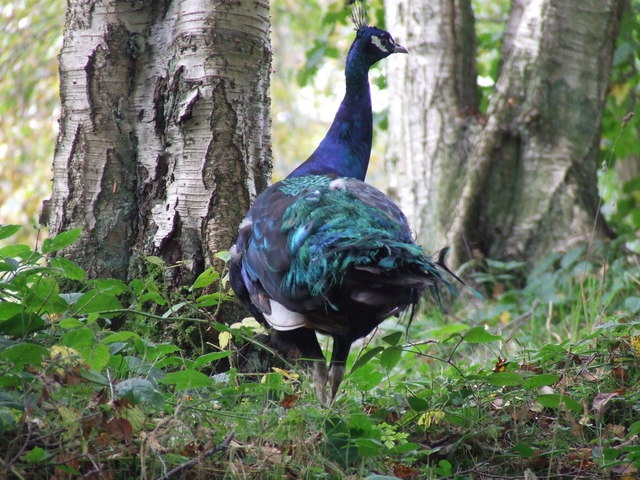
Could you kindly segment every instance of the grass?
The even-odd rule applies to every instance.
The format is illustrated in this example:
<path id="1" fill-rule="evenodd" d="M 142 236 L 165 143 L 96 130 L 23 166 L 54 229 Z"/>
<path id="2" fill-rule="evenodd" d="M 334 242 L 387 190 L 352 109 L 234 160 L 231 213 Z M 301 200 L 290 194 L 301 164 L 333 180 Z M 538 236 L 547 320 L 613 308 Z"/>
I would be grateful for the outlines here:
<path id="1" fill-rule="evenodd" d="M 341 392 L 332 406 L 319 405 L 308 372 L 274 356 L 260 347 L 261 331 L 249 320 L 230 326 L 218 324 L 211 312 L 230 301 L 226 294 L 210 293 L 225 282 L 216 271 L 207 271 L 179 298 L 168 295 L 152 274 L 128 284 L 112 279 L 88 280 L 80 268 L 51 255 L 75 240 L 75 232 L 46 241 L 39 252 L 16 244 L 0 248 L 0 426 L 0 477 L 24 479 L 56 478 L 153 479 L 164 478 L 365 479 L 638 478 L 640 465 L 640 292 L 638 259 L 618 257 L 616 245 L 603 246 L 588 255 L 584 248 L 550 256 L 530 269 L 522 263 L 485 260 L 465 267 L 464 277 L 473 281 L 487 298 L 481 302 L 465 295 L 444 314 L 430 310 L 410 324 L 390 320 L 352 353 Z M 0 236 L 8 238 L 17 230 L 2 226 Z M 156 258 L 147 260 L 153 268 L 165 268 Z M 180 338 L 165 335 L 167 331 L 189 333 Z"/>

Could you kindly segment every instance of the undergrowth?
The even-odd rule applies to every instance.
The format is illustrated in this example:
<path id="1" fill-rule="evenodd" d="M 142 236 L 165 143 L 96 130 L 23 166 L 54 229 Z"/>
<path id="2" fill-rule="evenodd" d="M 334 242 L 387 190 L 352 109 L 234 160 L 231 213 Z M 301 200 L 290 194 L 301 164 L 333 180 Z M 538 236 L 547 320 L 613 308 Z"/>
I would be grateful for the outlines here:
<path id="1" fill-rule="evenodd" d="M 478 261 L 463 274 L 486 293 L 483 303 L 465 296 L 445 314 L 430 310 L 407 327 L 401 322 L 389 320 L 349 358 L 349 369 L 337 400 L 329 406 L 319 404 L 306 371 L 281 359 L 283 367 L 252 373 L 238 367 L 238 350 L 248 343 L 276 355 L 258 341 L 262 327 L 248 318 L 230 326 L 216 322 L 217 308 L 230 300 L 224 275 L 208 269 L 179 298 L 167 292 L 154 274 L 127 283 L 114 279 L 87 279 L 82 268 L 55 253 L 74 242 L 80 231 L 74 230 L 45 241 L 40 249 L 14 243 L 0 248 L 0 477 L 24 479 L 67 478 L 123 479 L 134 478 L 394 479 L 539 478 L 638 478 L 640 466 L 640 267 L 630 259 L 615 255 L 615 244 L 589 251 L 580 248 L 545 258 L 531 270 L 519 262 Z M 157 334 L 160 330 L 183 331 L 196 325 L 207 332 L 196 349 Z M 10 238 L 19 227 L 2 226 L 0 240 Z M 147 257 L 144 261 L 164 270 L 161 259 Z"/>

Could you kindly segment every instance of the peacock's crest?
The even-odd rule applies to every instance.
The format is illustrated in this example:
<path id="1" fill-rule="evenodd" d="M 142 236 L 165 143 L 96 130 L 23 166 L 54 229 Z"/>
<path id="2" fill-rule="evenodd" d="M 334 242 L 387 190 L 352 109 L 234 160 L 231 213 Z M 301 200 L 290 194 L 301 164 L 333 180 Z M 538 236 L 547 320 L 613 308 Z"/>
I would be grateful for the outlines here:
<path id="1" fill-rule="evenodd" d="M 349 0 L 349 4 L 352 6 L 351 15 L 352 20 L 355 27 L 356 31 L 360 30 L 362 28 L 367 26 L 367 15 L 366 6 L 364 0 Z"/>

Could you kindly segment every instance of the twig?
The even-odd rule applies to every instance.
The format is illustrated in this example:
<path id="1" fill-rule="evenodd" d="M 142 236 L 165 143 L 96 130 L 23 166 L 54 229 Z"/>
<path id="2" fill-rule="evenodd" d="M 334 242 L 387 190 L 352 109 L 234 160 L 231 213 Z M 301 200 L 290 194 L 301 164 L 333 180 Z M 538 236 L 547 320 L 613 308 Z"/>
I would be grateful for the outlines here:
<path id="1" fill-rule="evenodd" d="M 197 457 L 194 458 L 172 469 L 156 479 L 157 480 L 165 480 L 192 467 L 197 464 L 200 463 L 207 458 L 220 451 L 227 449 L 229 445 L 235 436 L 235 432 L 233 430 L 224 440 L 220 445 L 211 448 L 205 451 Z"/>

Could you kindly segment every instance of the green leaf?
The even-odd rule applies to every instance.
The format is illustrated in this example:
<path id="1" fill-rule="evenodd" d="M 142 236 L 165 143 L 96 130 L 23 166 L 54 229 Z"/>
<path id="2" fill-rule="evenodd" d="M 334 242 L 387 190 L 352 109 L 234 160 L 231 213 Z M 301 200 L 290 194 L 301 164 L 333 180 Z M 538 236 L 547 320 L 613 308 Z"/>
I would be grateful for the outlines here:
<path id="1" fill-rule="evenodd" d="M 218 352 L 213 352 L 206 354 L 202 355 L 195 359 L 194 364 L 194 368 L 200 368 L 205 365 L 223 358 L 229 357 L 231 355 L 231 351 L 229 349 L 228 351 Z"/>
<path id="2" fill-rule="evenodd" d="M 502 337 L 499 335 L 494 335 L 490 333 L 482 326 L 478 326 L 470 329 L 464 334 L 464 340 L 468 343 L 474 344 L 477 343 L 484 343 L 502 340 Z"/>
<path id="3" fill-rule="evenodd" d="M 191 288 L 191 290 L 198 288 L 203 288 L 208 286 L 216 282 L 220 277 L 220 275 L 212 266 L 201 273 L 196 279 Z"/>
<path id="4" fill-rule="evenodd" d="M 33 250 L 27 245 L 21 244 L 13 244 L 0 248 L 0 257 L 5 258 L 26 258 L 30 256 Z"/>
<path id="5" fill-rule="evenodd" d="M 220 292 L 215 292 L 215 293 L 199 296 L 196 300 L 197 306 L 205 307 L 218 305 L 220 302 L 225 300 L 226 295 Z"/>
<path id="6" fill-rule="evenodd" d="M 78 352 L 82 355 L 83 361 L 96 371 L 100 371 L 105 367 L 106 367 L 111 357 L 109 349 L 105 344 L 92 344 L 90 345 L 77 347 Z"/>
<path id="7" fill-rule="evenodd" d="M 400 359 L 402 352 L 399 348 L 391 347 L 384 350 L 380 356 L 380 365 L 388 371 L 394 369 L 392 368 L 396 366 Z"/>
<path id="8" fill-rule="evenodd" d="M 394 455 L 398 455 L 416 451 L 422 448 L 418 444 L 411 442 L 407 442 L 398 445 L 388 450 L 388 453 Z"/>
<path id="9" fill-rule="evenodd" d="M 57 324 L 62 328 L 67 329 L 78 328 L 83 326 L 84 324 L 83 322 L 75 318 L 71 317 L 63 319 Z"/>
<path id="10" fill-rule="evenodd" d="M 513 446 L 513 450 L 519 454 L 521 458 L 529 458 L 533 457 L 535 453 L 535 449 L 529 445 L 527 444 L 522 443 L 520 444 Z"/>
<path id="11" fill-rule="evenodd" d="M 127 293 L 131 291 L 129 287 L 125 283 L 120 280 L 112 278 L 100 278 L 94 280 L 93 283 L 94 288 L 103 294 L 108 294 L 113 296 L 122 294 Z"/>
<path id="12" fill-rule="evenodd" d="M 108 377 L 92 369 L 84 368 L 80 370 L 80 376 L 84 379 L 90 382 L 105 386 L 109 386 L 110 384 Z"/>
<path id="13" fill-rule="evenodd" d="M 165 263 L 163 259 L 159 257 L 155 256 L 145 256 L 144 258 L 147 262 L 152 264 L 155 265 L 163 267 L 165 266 Z"/>
<path id="14" fill-rule="evenodd" d="M 131 400 L 134 404 L 147 403 L 160 408 L 164 403 L 164 398 L 161 392 L 159 392 L 149 380 L 138 378 L 130 378 L 115 385 L 115 393 L 117 398 L 121 398 L 125 397 Z"/>
<path id="15" fill-rule="evenodd" d="M 105 311 L 123 309 L 122 305 L 117 298 L 111 295 L 102 293 L 95 289 L 93 289 L 82 295 L 77 301 L 74 306 L 74 311 L 78 314 L 100 313 Z"/>
<path id="16" fill-rule="evenodd" d="M 576 413 L 582 413 L 582 406 L 575 400 L 569 397 L 558 394 L 545 394 L 536 396 L 536 400 L 543 406 L 549 408 L 558 408 L 562 405 L 564 405 L 571 410 Z"/>
<path id="17" fill-rule="evenodd" d="M 23 304 L 31 311 L 42 313 L 62 313 L 66 311 L 68 306 L 67 302 L 60 297 L 58 284 L 53 278 L 45 277 L 37 277 L 36 281 L 31 285 L 27 294 L 23 299 Z"/>
<path id="18" fill-rule="evenodd" d="M 487 378 L 487 381 L 491 384 L 495 386 L 516 386 L 521 384 L 523 380 L 521 376 L 515 373 L 511 372 L 498 372 L 490 374 Z"/>
<path id="19" fill-rule="evenodd" d="M 392 346 L 394 346 L 398 345 L 403 335 L 403 332 L 395 332 L 382 338 L 382 340 Z"/>
<path id="20" fill-rule="evenodd" d="M 24 307 L 18 303 L 10 302 L 0 302 L 0 321 L 2 321 L 12 317 L 24 311 Z"/>
<path id="21" fill-rule="evenodd" d="M 640 421 L 637 421 L 630 425 L 628 429 L 628 435 L 631 436 L 640 434 Z"/>
<path id="22" fill-rule="evenodd" d="M 129 342 L 130 340 L 137 341 L 141 340 L 139 335 L 137 333 L 129 331 L 121 331 L 112 334 L 104 338 L 101 343 L 103 343 L 107 345 L 112 344 L 118 342 Z"/>
<path id="23" fill-rule="evenodd" d="M 177 390 L 182 390 L 205 387 L 210 387 L 213 382 L 211 378 L 204 374 L 195 370 L 188 369 L 183 371 L 168 373 L 160 381 L 160 383 L 171 385 L 174 385 Z"/>
<path id="24" fill-rule="evenodd" d="M 430 409 L 431 408 L 431 404 L 427 401 L 424 399 L 417 397 L 408 397 L 408 402 L 411 408 L 416 411 L 419 412 L 426 411 Z"/>
<path id="25" fill-rule="evenodd" d="M 35 447 L 25 454 L 23 458 L 28 462 L 33 463 L 37 463 L 47 459 L 51 457 L 50 453 L 40 447 Z"/>
<path id="26" fill-rule="evenodd" d="M 351 375 L 352 374 L 364 365 L 368 363 L 371 359 L 379 353 L 384 351 L 384 347 L 377 346 L 365 352 L 357 358 L 350 371 Z"/>
<path id="27" fill-rule="evenodd" d="M 630 297 L 626 298 L 624 303 L 625 307 L 630 313 L 634 315 L 640 311 L 640 297 Z"/>
<path id="28" fill-rule="evenodd" d="M 526 389 L 535 389 L 544 386 L 548 386 L 553 385 L 559 380 L 560 376 L 556 374 L 541 374 L 528 378 L 523 381 L 523 387 Z"/>
<path id="29" fill-rule="evenodd" d="M 77 228 L 60 233 L 53 238 L 48 238 L 44 240 L 42 247 L 42 252 L 46 254 L 54 252 L 66 247 L 72 244 L 77 240 L 81 233 L 81 228 Z"/>
<path id="30" fill-rule="evenodd" d="M 15 365 L 17 370 L 21 370 L 26 365 L 36 365 L 38 366 L 42 364 L 42 359 L 49 354 L 49 351 L 41 346 L 29 343 L 18 343 L 20 344 L 13 345 L 0 351 L 0 359 L 3 359 Z"/>
<path id="31" fill-rule="evenodd" d="M 47 324 L 41 316 L 30 312 L 22 312 L 0 323 L 0 333 L 15 337 L 21 337 L 30 333 L 43 329 Z"/>
<path id="32" fill-rule="evenodd" d="M 358 389 L 365 391 L 369 391 L 376 387 L 381 382 L 385 375 L 382 371 L 377 371 L 371 363 L 361 366 L 355 373 L 353 371 L 348 377 L 350 381 L 354 382 Z"/>
<path id="33" fill-rule="evenodd" d="M 21 228 L 21 226 L 17 225 L 1 225 L 0 228 L 0 240 L 3 239 L 7 238 L 13 235 L 18 232 Z"/>
<path id="34" fill-rule="evenodd" d="M 85 277 L 85 271 L 74 263 L 67 259 L 63 257 L 52 257 L 49 261 L 50 267 L 61 270 L 67 279 L 82 281 Z"/>
<path id="35" fill-rule="evenodd" d="M 0 435 L 7 431 L 13 429 L 17 425 L 17 421 L 16 417 L 10 408 L 4 406 L 0 406 Z"/>
<path id="36" fill-rule="evenodd" d="M 215 254 L 214 257 L 223 261 L 226 263 L 231 259 L 231 255 L 229 251 L 227 250 L 223 250 L 225 251 L 220 251 Z"/>

